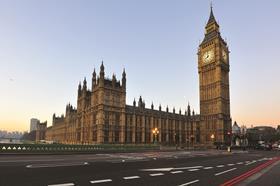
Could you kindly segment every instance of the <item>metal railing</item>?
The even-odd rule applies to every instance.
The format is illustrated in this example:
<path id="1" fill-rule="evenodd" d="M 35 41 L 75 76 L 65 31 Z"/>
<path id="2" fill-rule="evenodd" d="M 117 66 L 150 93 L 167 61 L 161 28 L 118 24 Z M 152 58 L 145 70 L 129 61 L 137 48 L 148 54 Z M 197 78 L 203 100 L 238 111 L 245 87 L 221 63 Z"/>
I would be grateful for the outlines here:
<path id="1" fill-rule="evenodd" d="M 157 145 L 151 144 L 140 145 L 130 144 L 112 144 L 90 145 L 79 145 L 57 144 L 12 144 L 0 143 L 0 154 L 11 153 L 89 153 L 93 152 L 92 153 L 100 151 L 127 151 L 148 150 L 158 150 L 161 148 Z"/>

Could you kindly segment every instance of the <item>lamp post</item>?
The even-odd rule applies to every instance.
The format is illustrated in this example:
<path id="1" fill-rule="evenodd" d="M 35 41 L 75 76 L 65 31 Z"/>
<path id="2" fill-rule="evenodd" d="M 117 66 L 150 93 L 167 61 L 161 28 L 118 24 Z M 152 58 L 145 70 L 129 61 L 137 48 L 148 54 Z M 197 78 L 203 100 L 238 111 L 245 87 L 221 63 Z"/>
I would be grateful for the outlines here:
<path id="1" fill-rule="evenodd" d="M 159 132 L 158 128 L 154 128 L 152 131 L 154 138 L 154 142 L 156 145 L 157 141 L 157 136 L 159 133 Z"/>
<path id="2" fill-rule="evenodd" d="M 227 133 L 229 142 L 228 143 L 228 152 L 231 152 L 231 144 L 232 138 L 231 140 L 232 134 L 229 130 Z"/>
<path id="3" fill-rule="evenodd" d="M 213 146 L 214 144 L 215 135 L 213 134 L 212 133 L 210 137 L 211 139 Z"/>

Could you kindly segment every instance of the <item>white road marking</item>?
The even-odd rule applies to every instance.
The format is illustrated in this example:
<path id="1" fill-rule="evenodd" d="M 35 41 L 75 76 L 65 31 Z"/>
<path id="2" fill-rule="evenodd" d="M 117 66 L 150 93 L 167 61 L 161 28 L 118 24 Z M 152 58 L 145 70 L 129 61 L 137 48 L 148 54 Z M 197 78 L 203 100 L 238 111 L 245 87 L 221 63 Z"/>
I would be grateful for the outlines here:
<path id="1" fill-rule="evenodd" d="M 199 182 L 199 180 L 195 180 L 193 181 L 179 185 L 177 186 L 185 186 L 190 185 L 194 183 Z"/>
<path id="2" fill-rule="evenodd" d="M 220 168 L 225 166 L 223 165 L 219 165 L 217 166 L 216 167 Z"/>
<path id="3" fill-rule="evenodd" d="M 50 186 L 74 186 L 76 184 L 72 183 L 65 183 L 63 184 L 57 184 L 47 185 Z"/>
<path id="4" fill-rule="evenodd" d="M 244 163 L 243 162 L 239 162 L 236 164 L 240 165 Z"/>
<path id="5" fill-rule="evenodd" d="M 172 168 L 174 167 L 161 168 L 147 169 L 141 169 L 141 171 L 156 171 L 163 172 L 161 171 L 168 172 L 173 170 L 176 171 L 174 170 L 179 170 L 194 169 L 201 168 L 204 166 L 194 166 L 192 167 L 180 167 Z"/>
<path id="6" fill-rule="evenodd" d="M 236 164 L 227 164 L 228 166 L 232 166 Z"/>
<path id="7" fill-rule="evenodd" d="M 153 174 L 150 174 L 150 176 L 154 177 L 157 176 L 161 176 L 165 174 L 162 173 L 157 173 Z"/>
<path id="8" fill-rule="evenodd" d="M 201 169 L 190 169 L 187 171 L 192 172 L 197 171 Z"/>
<path id="9" fill-rule="evenodd" d="M 130 176 L 128 177 L 123 177 L 123 179 L 128 180 L 141 178 L 138 176 Z"/>
<path id="10" fill-rule="evenodd" d="M 143 169 L 140 171 L 170 171 L 174 169 L 171 167 L 169 168 L 162 168 L 148 169 Z"/>
<path id="11" fill-rule="evenodd" d="M 180 167 L 174 168 L 171 170 L 179 170 L 192 169 L 202 168 L 204 166 L 195 166 L 191 167 Z"/>
<path id="12" fill-rule="evenodd" d="M 64 163 L 48 164 L 35 164 L 27 165 L 26 168 L 38 168 L 53 167 L 60 167 L 75 166 L 79 166 L 88 165 L 88 162 L 80 162 L 72 163 L 64 162 Z"/>
<path id="13" fill-rule="evenodd" d="M 250 162 L 244 165 L 249 165 L 255 163 L 257 161 L 253 161 L 251 162 Z"/>
<path id="14" fill-rule="evenodd" d="M 202 169 L 208 170 L 209 169 L 213 169 L 213 167 L 206 167 Z"/>
<path id="15" fill-rule="evenodd" d="M 94 180 L 89 182 L 93 184 L 99 183 L 112 182 L 112 180 L 110 179 L 105 179 L 103 180 Z"/>
<path id="16" fill-rule="evenodd" d="M 183 173 L 183 171 L 172 171 L 171 174 L 174 174 Z"/>
<path id="17" fill-rule="evenodd" d="M 237 169 L 238 168 L 233 168 L 222 172 L 216 173 L 215 176 L 222 175 L 223 174 Z"/>

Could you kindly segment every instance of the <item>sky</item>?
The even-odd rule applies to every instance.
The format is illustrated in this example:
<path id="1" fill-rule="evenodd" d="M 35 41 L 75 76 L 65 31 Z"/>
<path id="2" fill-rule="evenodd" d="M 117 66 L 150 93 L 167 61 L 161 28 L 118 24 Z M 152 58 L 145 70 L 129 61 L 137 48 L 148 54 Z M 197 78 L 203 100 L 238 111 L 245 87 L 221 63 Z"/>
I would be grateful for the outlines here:
<path id="1" fill-rule="evenodd" d="M 103 59 L 105 67 L 105 76 L 111 77 L 114 72 L 119 80 L 124 67 L 126 69 L 127 77 L 127 92 L 126 103 L 131 105 L 135 97 L 137 101 L 141 94 L 149 108 L 152 101 L 157 109 L 160 103 L 165 111 L 167 104 L 170 109 L 175 107 L 177 113 L 180 107 L 183 111 L 189 102 L 194 111 L 199 114 L 199 91 L 197 61 L 197 51 L 199 43 L 204 38 L 204 28 L 209 17 L 210 9 L 210 0 L 204 0 L 66 0 L 0 0 L 0 130 L 17 131 L 28 131 L 31 118 L 37 118 L 51 125 L 53 112 L 59 115 L 64 113 L 66 104 L 70 102 L 76 107 L 78 83 L 86 77 L 89 83 L 94 67 L 99 74 L 99 67 Z M 219 23 L 222 36 L 227 41 L 230 51 L 230 91 L 232 120 L 241 125 L 251 126 L 264 125 L 270 125 L 275 127 L 280 124 L 280 62 L 279 58 L 280 28 L 279 20 L 280 14 L 280 0 L 238 0 L 230 1 L 212 0 L 214 14 Z"/>

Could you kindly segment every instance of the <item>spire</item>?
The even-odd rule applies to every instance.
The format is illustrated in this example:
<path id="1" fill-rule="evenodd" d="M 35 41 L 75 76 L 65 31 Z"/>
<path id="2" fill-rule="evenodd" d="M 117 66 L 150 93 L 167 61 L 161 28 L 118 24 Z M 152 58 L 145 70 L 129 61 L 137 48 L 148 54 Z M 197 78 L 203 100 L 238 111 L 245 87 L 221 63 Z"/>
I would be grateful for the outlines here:
<path id="1" fill-rule="evenodd" d="M 104 69 L 103 60 L 102 63 L 100 67 L 100 78 L 103 79 L 104 79 L 105 74 Z"/>
<path id="2" fill-rule="evenodd" d="M 94 87 L 96 84 L 96 76 L 95 67 L 94 70 L 92 74 L 92 90 L 93 92 Z"/>
<path id="3" fill-rule="evenodd" d="M 97 78 L 96 77 L 96 72 L 94 67 L 93 75 L 92 73 L 93 77 Z"/>
<path id="4" fill-rule="evenodd" d="M 136 104 L 135 98 L 134 97 L 133 105 L 135 108 Z"/>
<path id="5" fill-rule="evenodd" d="M 211 1 L 210 8 L 210 14 L 207 24 L 208 25 L 213 22 L 216 23 L 217 23 L 214 16 L 213 11 L 212 3 Z"/>
<path id="6" fill-rule="evenodd" d="M 154 107 L 153 102 L 152 101 L 151 108 L 153 111 Z"/>
<path id="7" fill-rule="evenodd" d="M 100 67 L 100 71 L 103 71 L 104 73 L 104 68 L 103 61 L 102 59 L 102 63 Z"/>
<path id="8" fill-rule="evenodd" d="M 81 88 L 81 82 L 79 82 L 78 89 L 80 92 Z"/>
<path id="9" fill-rule="evenodd" d="M 126 78 L 126 76 L 125 67 L 123 70 L 122 77 L 125 78 Z"/>
<path id="10" fill-rule="evenodd" d="M 87 90 L 87 84 L 86 77 L 84 77 L 83 86 L 83 90 Z"/>
<path id="11" fill-rule="evenodd" d="M 126 74 L 125 69 L 123 69 L 122 78 L 122 86 L 125 90 L 126 86 Z"/>
<path id="12" fill-rule="evenodd" d="M 189 117 L 191 114 L 191 110 L 189 102 L 188 101 L 187 114 Z"/>

